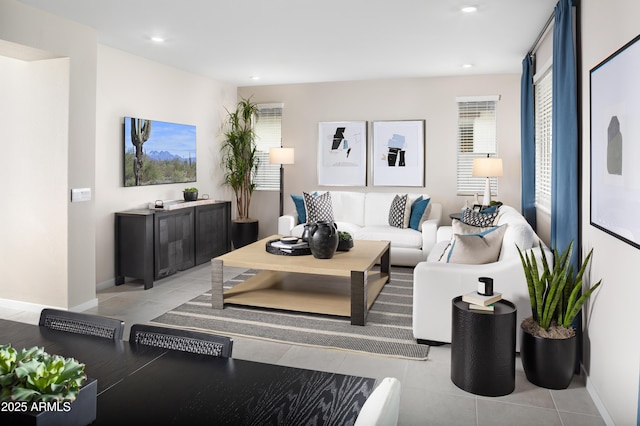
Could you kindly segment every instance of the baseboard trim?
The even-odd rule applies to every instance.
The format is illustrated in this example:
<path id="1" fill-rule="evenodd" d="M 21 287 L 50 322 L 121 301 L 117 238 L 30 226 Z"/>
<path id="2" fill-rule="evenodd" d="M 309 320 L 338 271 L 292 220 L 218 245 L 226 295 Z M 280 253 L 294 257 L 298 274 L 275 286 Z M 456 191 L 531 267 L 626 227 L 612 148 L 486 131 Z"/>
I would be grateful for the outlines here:
<path id="1" fill-rule="evenodd" d="M 48 305 L 36 304 L 28 302 L 19 301 L 8 299 L 0 299 L 0 308 L 12 309 L 14 310 L 32 312 L 41 312 L 45 308 L 65 309 L 65 308 L 54 306 Z"/>
<path id="2" fill-rule="evenodd" d="M 96 286 L 96 290 L 104 290 L 115 286 L 115 279 L 113 278 L 108 280 L 97 284 Z"/>
<path id="3" fill-rule="evenodd" d="M 615 423 L 612 418 L 609 414 L 604 404 L 600 398 L 594 386 L 582 364 L 581 365 L 581 370 L 586 379 L 586 389 L 588 393 L 592 399 L 598 411 L 606 425 L 611 426 L 615 426 Z"/>
<path id="4" fill-rule="evenodd" d="M 0 299 L 0 308 L 12 309 L 14 310 L 40 313 L 42 309 L 49 308 L 67 310 L 67 308 L 63 307 L 48 305 L 38 304 L 27 302 L 8 299 Z M 94 298 L 86 302 L 68 309 L 69 311 L 80 312 L 98 306 L 98 298 Z"/>

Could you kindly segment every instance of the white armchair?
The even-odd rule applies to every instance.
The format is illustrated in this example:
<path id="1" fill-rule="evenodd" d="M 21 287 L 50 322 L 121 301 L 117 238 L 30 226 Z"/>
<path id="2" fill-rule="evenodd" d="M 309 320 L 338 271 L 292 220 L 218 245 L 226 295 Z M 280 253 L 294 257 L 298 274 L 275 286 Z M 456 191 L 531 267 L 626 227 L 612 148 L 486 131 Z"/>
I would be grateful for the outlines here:
<path id="1" fill-rule="evenodd" d="M 517 247 L 533 253 L 541 265 L 541 250 L 545 250 L 545 254 L 549 262 L 553 261 L 552 254 L 546 245 L 539 246 L 538 238 L 522 216 L 511 207 L 503 206 L 504 212 L 499 218 L 498 224 L 507 224 L 498 261 L 486 264 L 440 263 L 438 254 L 446 246 L 451 234 L 451 227 L 441 227 L 438 231 L 439 241 L 427 261 L 419 263 L 414 270 L 413 309 L 413 336 L 420 341 L 451 343 L 452 298 L 477 290 L 478 277 L 492 277 L 494 291 L 501 293 L 503 298 L 513 302 L 517 309 L 516 328 L 518 330 L 523 319 L 531 315 L 531 310 L 528 289 L 520 258 L 517 252 Z M 516 335 L 516 351 L 520 349 L 520 333 Z"/>
<path id="2" fill-rule="evenodd" d="M 367 399 L 364 404 L 355 422 L 355 426 L 393 426 L 397 425 L 399 414 L 401 384 L 398 379 L 386 376 Z"/>

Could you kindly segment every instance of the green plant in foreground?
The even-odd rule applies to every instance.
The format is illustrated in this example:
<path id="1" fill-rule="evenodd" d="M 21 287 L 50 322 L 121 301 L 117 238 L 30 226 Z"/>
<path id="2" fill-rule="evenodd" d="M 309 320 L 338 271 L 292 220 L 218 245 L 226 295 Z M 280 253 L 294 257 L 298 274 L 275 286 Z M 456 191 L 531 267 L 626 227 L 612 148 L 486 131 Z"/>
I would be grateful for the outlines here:
<path id="1" fill-rule="evenodd" d="M 183 192 L 198 192 L 198 189 L 195 187 L 186 187 L 188 188 L 184 188 Z"/>
<path id="2" fill-rule="evenodd" d="M 75 400 L 80 388 L 86 379 L 85 365 L 72 358 L 65 358 L 61 356 L 48 354 L 43 348 L 35 347 L 18 351 L 10 345 L 1 345 L 0 350 L 0 401 L 71 401 Z"/>
<path id="3" fill-rule="evenodd" d="M 352 240 L 352 237 L 350 233 L 343 231 L 338 231 L 339 241 L 347 241 Z"/>
<path id="4" fill-rule="evenodd" d="M 592 248 L 584 260 L 578 273 L 574 275 L 573 267 L 570 262 L 574 244 L 572 240 L 569 246 L 559 255 L 557 248 L 553 251 L 555 263 L 553 271 L 549 266 L 544 250 L 541 250 L 542 256 L 542 274 L 539 273 L 538 264 L 534 255 L 529 253 L 523 254 L 519 247 L 517 247 L 521 260 L 527 283 L 532 311 L 534 320 L 544 329 L 548 329 L 554 321 L 559 325 L 569 328 L 582 307 L 593 291 L 601 285 L 601 279 L 579 297 L 583 282 L 582 278 L 593 252 Z M 541 241 L 539 246 L 543 246 Z"/>

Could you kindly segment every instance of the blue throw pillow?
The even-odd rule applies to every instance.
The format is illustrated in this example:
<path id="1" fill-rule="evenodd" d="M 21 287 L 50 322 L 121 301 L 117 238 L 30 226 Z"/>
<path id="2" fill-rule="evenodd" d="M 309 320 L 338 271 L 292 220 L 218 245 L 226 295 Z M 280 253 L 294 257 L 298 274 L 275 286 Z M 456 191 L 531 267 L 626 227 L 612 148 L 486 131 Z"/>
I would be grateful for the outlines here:
<path id="1" fill-rule="evenodd" d="M 481 210 L 481 213 L 486 214 L 488 214 L 493 213 L 497 211 L 498 207 L 499 206 L 495 205 L 493 206 L 492 206 L 485 208 Z"/>
<path id="2" fill-rule="evenodd" d="M 291 194 L 291 197 L 295 206 L 298 216 L 298 222 L 301 223 L 306 223 L 306 211 L 303 196 L 301 195 L 297 195 Z"/>
<path id="3" fill-rule="evenodd" d="M 409 223 L 409 227 L 415 230 L 419 230 L 421 220 L 430 201 L 430 198 L 423 199 L 423 196 L 419 196 L 413 203 L 411 207 L 411 211 Z"/>

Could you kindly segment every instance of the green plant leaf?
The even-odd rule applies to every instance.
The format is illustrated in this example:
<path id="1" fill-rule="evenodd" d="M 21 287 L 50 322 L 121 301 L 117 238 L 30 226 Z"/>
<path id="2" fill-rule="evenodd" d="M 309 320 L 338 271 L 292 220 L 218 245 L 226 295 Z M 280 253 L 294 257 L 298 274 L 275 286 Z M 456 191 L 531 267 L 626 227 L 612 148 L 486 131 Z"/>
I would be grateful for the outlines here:
<path id="1" fill-rule="evenodd" d="M 532 308 L 533 318 L 542 328 L 547 329 L 554 323 L 568 328 L 588 298 L 601 283 L 601 280 L 578 298 L 582 287 L 582 279 L 592 255 L 592 249 L 584 260 L 577 274 L 574 274 L 574 268 L 571 262 L 574 242 L 572 241 L 560 254 L 557 248 L 553 249 L 554 261 L 553 269 L 549 265 L 542 242 L 540 242 L 543 274 L 538 275 L 538 266 L 534 254 L 524 253 L 518 248 L 529 291 L 530 302 Z"/>
<path id="2" fill-rule="evenodd" d="M 41 394 L 37 390 L 29 388 L 21 387 L 15 386 L 17 387 L 13 387 L 11 394 L 11 399 L 17 401 L 31 401 L 38 400 L 38 398 Z"/>
<path id="3" fill-rule="evenodd" d="M 570 327 L 574 319 L 580 311 L 583 305 L 586 301 L 591 295 L 601 284 L 603 280 L 599 280 L 596 284 L 587 290 L 573 305 L 569 307 L 562 323 L 562 325 L 566 327 Z M 572 293 L 572 295 L 577 294 L 582 286 L 582 282 L 580 281 Z"/>
<path id="4" fill-rule="evenodd" d="M 10 387 L 3 387 L 0 396 L 3 401 L 11 399 L 25 401 L 35 401 L 74 400 L 79 389 L 87 378 L 84 372 L 85 365 L 72 358 L 67 358 L 57 355 L 51 355 L 45 352 L 43 348 L 34 347 L 29 349 L 24 349 L 17 353 L 16 358 L 18 362 L 12 373 L 8 374 L 11 378 L 3 376 L 1 380 L 10 381 Z"/>

